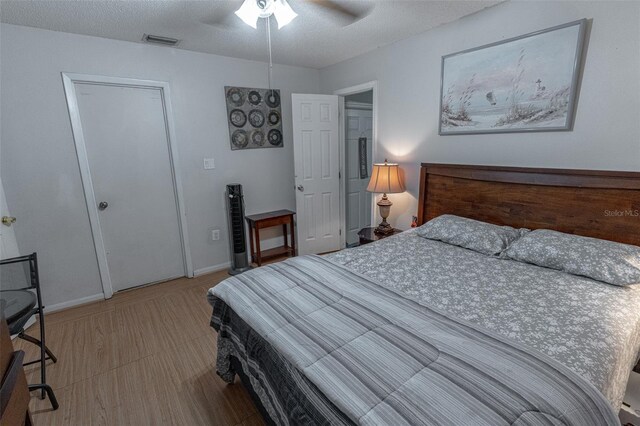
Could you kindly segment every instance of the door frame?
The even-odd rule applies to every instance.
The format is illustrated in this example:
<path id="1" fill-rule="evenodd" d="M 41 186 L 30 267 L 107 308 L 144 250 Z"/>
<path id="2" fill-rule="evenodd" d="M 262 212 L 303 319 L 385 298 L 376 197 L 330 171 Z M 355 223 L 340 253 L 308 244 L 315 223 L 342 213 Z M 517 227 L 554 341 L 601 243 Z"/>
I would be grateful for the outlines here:
<path id="1" fill-rule="evenodd" d="M 375 163 L 377 148 L 378 120 L 378 84 L 377 80 L 367 82 L 333 91 L 333 94 L 339 96 L 339 123 L 340 127 L 339 131 L 340 135 L 339 149 L 340 155 L 340 212 L 341 230 L 345 230 L 341 234 L 341 241 L 340 243 L 343 248 L 346 246 L 346 179 L 344 178 L 346 166 L 345 143 L 346 132 L 345 125 L 345 106 L 344 97 L 350 95 L 359 93 L 371 90 L 373 99 L 372 112 L 372 163 Z M 371 222 L 373 227 L 376 219 L 376 203 L 375 196 L 372 196 L 371 213 Z"/>
<path id="2" fill-rule="evenodd" d="M 85 83 L 109 86 L 137 88 L 151 88 L 160 90 L 162 99 L 166 129 L 166 134 L 169 146 L 169 157 L 174 189 L 174 196 L 178 217 L 178 222 L 185 274 L 190 279 L 194 274 L 189 245 L 185 207 L 179 162 L 172 108 L 170 99 L 170 88 L 167 82 L 62 72 L 62 79 L 71 123 L 72 131 L 89 218 L 105 300 L 113 296 L 113 288 L 107 260 L 107 256 L 100 224 L 96 198 L 94 191 L 77 98 L 75 88 L 75 83 Z"/>

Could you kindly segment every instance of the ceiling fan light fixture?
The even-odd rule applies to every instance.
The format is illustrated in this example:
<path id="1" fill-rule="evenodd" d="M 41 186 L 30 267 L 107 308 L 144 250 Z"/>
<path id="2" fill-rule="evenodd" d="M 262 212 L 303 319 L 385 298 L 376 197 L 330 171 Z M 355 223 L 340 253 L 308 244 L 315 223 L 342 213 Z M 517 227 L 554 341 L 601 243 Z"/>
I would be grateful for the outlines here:
<path id="1" fill-rule="evenodd" d="M 278 29 L 282 28 L 289 23 L 299 15 L 290 7 L 290 6 L 286 0 L 275 0 L 276 6 L 274 12 L 274 14 L 278 23 Z"/>
<path id="2" fill-rule="evenodd" d="M 248 25 L 257 30 L 257 22 L 260 17 L 262 10 L 258 6 L 255 0 L 245 0 L 239 9 L 235 13 L 240 19 Z"/>
<path id="3" fill-rule="evenodd" d="M 278 22 L 279 29 L 291 22 L 294 18 L 298 16 L 289 5 L 286 0 L 245 0 L 235 14 L 247 24 L 257 30 L 257 22 L 259 18 L 268 18 L 273 14 Z"/>

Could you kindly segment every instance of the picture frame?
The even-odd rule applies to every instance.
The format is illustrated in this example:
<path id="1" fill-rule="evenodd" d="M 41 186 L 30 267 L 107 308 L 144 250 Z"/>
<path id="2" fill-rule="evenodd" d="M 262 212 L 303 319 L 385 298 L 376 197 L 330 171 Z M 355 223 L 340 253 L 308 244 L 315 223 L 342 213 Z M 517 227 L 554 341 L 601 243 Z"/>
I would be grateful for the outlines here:
<path id="1" fill-rule="evenodd" d="M 358 138 L 358 147 L 359 167 L 359 171 L 360 179 L 368 179 L 368 169 L 367 146 L 367 138 L 363 136 Z"/>
<path id="2" fill-rule="evenodd" d="M 253 88 L 230 86 L 225 86 L 224 91 L 226 104 L 230 143 L 231 151 L 265 148 L 280 148 L 284 146 L 283 137 L 281 99 L 280 90 L 276 89 Z"/>
<path id="3" fill-rule="evenodd" d="M 439 135 L 486 134 L 573 130 L 588 19 L 582 19 L 527 34 L 443 56 L 441 62 Z"/>

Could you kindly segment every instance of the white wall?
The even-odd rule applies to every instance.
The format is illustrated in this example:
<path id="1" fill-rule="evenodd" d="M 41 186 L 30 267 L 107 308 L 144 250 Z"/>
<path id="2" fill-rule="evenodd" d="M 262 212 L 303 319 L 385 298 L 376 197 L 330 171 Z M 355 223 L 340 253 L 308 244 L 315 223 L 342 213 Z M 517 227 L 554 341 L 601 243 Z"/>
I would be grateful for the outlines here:
<path id="1" fill-rule="evenodd" d="M 229 261 L 224 192 L 226 183 L 238 182 L 244 185 L 247 214 L 282 208 L 295 209 L 290 93 L 318 93 L 318 71 L 298 67 L 274 66 L 274 87 L 281 89 L 284 138 L 284 148 L 230 151 L 223 85 L 267 87 L 267 64 L 160 47 L 2 24 L 0 28 L 1 140 L 1 175 L 10 209 L 19 222 L 15 232 L 22 252 L 38 251 L 45 304 L 53 305 L 98 294 L 102 292 L 60 72 L 71 72 L 166 81 L 170 83 L 188 221 L 188 229 L 194 268 L 199 269 Z M 216 170 L 203 170 L 203 157 L 215 157 Z M 211 242 L 209 229 L 221 228 L 221 241 Z"/>
<path id="2" fill-rule="evenodd" d="M 386 158 L 400 162 L 405 172 L 408 193 L 389 195 L 394 203 L 391 214 L 391 223 L 401 228 L 408 228 L 412 214 L 417 214 L 419 163 L 425 162 L 622 170 L 640 171 L 640 2 L 611 2 L 577 1 L 539 2 L 511 1 L 320 71 L 321 90 L 325 93 L 373 80 L 378 80 L 379 116 L 377 162 Z M 440 76 L 441 56 L 572 21 L 587 17 L 593 21 L 573 132 L 484 135 L 438 136 Z"/>

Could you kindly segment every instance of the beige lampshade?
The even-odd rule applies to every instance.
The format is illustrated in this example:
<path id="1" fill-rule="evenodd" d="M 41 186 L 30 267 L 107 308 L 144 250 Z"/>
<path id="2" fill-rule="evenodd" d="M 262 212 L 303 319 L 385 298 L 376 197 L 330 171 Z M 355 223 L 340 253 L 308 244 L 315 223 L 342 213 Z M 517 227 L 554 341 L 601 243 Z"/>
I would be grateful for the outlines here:
<path id="1" fill-rule="evenodd" d="M 367 191 L 377 193 L 397 193 L 404 192 L 405 188 L 400 176 L 398 164 L 392 163 L 387 163 L 385 160 L 385 163 L 380 163 L 374 164 L 367 190 Z"/>

